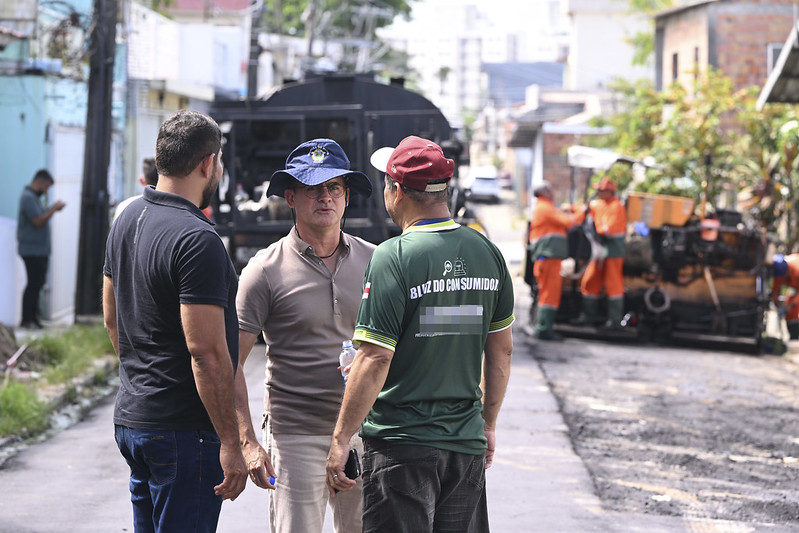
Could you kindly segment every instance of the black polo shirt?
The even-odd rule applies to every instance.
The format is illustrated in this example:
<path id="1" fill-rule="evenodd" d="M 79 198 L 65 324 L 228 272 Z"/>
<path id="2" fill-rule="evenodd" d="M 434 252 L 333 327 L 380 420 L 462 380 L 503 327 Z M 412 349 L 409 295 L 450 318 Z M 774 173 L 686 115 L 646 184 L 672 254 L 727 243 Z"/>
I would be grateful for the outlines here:
<path id="1" fill-rule="evenodd" d="M 209 304 L 223 307 L 227 342 L 233 367 L 238 365 L 238 323 L 235 302 L 238 282 L 235 270 L 220 238 L 200 209 L 185 198 L 146 187 L 142 198 L 133 201 L 113 224 L 107 241 L 103 273 L 112 279 L 117 309 L 121 385 L 116 400 L 113 423 L 133 428 L 186 430 L 213 429 L 212 424 L 198 394 L 191 366 L 191 358 L 181 324 L 180 304 Z"/>

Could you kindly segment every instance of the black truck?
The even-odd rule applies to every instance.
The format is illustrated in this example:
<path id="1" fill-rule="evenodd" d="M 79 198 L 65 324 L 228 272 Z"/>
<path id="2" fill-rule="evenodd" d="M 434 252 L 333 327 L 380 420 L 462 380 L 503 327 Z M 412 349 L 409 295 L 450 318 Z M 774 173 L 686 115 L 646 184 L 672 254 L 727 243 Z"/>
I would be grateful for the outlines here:
<path id="1" fill-rule="evenodd" d="M 457 178 L 457 168 L 466 162 L 464 144 L 458 140 L 448 121 L 437 107 L 422 95 L 405 88 L 401 80 L 383 84 L 366 74 L 308 74 L 304 80 L 285 83 L 266 98 L 257 100 L 215 101 L 209 113 L 221 126 L 225 136 L 223 151 L 224 175 L 213 204 L 213 216 L 219 233 L 225 241 L 236 268 L 240 271 L 254 253 L 286 235 L 294 223 L 292 213 L 283 198 L 265 196 L 272 172 L 284 168 L 287 155 L 302 142 L 315 138 L 329 138 L 338 142 L 350 158 L 352 169 L 364 172 L 372 180 L 373 194 L 369 200 L 354 195 L 344 217 L 344 230 L 376 244 L 400 232 L 388 216 L 383 205 L 383 175 L 368 164 L 374 150 L 386 146 L 395 146 L 408 135 L 416 135 L 435 141 L 456 164 L 456 175 L 452 182 L 451 211 L 456 220 L 466 224 L 479 225 L 465 203 L 464 195 Z"/>

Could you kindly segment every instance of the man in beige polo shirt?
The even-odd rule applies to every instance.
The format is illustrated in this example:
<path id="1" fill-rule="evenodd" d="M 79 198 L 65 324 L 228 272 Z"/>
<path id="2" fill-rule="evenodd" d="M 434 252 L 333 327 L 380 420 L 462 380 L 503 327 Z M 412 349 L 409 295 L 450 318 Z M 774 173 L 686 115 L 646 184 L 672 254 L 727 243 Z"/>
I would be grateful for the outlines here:
<path id="1" fill-rule="evenodd" d="M 361 499 L 360 480 L 356 490 L 329 499 L 325 481 L 325 464 L 344 389 L 337 362 L 343 341 L 351 338 L 363 289 L 363 276 L 375 245 L 341 231 L 340 223 L 351 194 L 371 195 L 371 183 L 363 173 L 350 170 L 349 160 L 340 146 L 330 139 L 316 139 L 302 144 L 288 156 L 286 169 L 273 173 L 267 193 L 283 196 L 296 215 L 296 223 L 287 236 L 256 254 L 242 271 L 237 299 L 240 356 L 242 366 L 253 347 L 259 332 L 263 332 L 267 347 L 264 435 L 265 450 L 257 443 L 247 404 L 247 390 L 242 376 L 237 376 L 237 407 L 245 458 L 253 481 L 262 488 L 272 488 L 268 478 L 276 476 L 275 491 L 270 494 L 269 516 L 272 533 L 318 533 L 322 530 L 326 506 L 329 500 L 337 533 L 361 531 Z M 362 453 L 360 438 L 354 436 L 352 447 Z"/>

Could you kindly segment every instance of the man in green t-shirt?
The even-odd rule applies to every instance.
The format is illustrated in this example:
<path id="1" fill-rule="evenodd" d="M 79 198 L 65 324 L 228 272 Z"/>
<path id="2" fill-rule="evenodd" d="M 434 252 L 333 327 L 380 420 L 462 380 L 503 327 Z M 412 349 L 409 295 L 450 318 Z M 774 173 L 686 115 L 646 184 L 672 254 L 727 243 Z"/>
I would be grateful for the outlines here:
<path id="1" fill-rule="evenodd" d="M 502 254 L 485 236 L 452 220 L 447 205 L 448 183 L 454 172 L 454 164 L 434 142 L 417 137 L 407 137 L 396 149 L 382 148 L 372 155 L 372 165 L 386 173 L 384 197 L 387 211 L 403 233 L 377 246 L 365 274 L 365 285 L 353 339 L 361 343 L 347 385 L 327 461 L 327 479 L 330 492 L 350 490 L 356 483 L 343 474 L 351 436 L 359 429 L 364 442 L 363 477 L 364 508 L 363 532 L 483 531 L 488 531 L 487 509 L 484 504 L 485 470 L 493 461 L 496 420 L 508 382 L 512 349 L 511 325 L 514 321 L 512 281 Z"/>

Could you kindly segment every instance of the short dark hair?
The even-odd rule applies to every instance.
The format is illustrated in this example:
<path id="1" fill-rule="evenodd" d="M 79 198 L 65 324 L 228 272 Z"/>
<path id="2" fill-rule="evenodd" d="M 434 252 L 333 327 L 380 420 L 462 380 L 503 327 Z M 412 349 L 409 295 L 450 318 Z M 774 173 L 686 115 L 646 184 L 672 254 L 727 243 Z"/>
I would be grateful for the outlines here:
<path id="1" fill-rule="evenodd" d="M 47 183 L 53 184 L 54 180 L 51 174 L 47 169 L 41 169 L 36 172 L 34 176 L 33 181 L 39 180 L 43 180 L 49 182 Z"/>
<path id="2" fill-rule="evenodd" d="M 202 113 L 191 110 L 181 110 L 166 119 L 160 127 L 156 143 L 156 151 L 155 160 L 159 174 L 172 177 L 181 178 L 190 174 L 205 157 L 218 154 L 222 144 L 222 133 L 217 123 L 210 117 Z"/>
<path id="3" fill-rule="evenodd" d="M 142 170 L 145 181 L 147 185 L 156 186 L 158 181 L 158 172 L 156 164 L 154 158 L 150 157 L 148 158 L 144 158 L 142 164 Z"/>
<path id="4" fill-rule="evenodd" d="M 441 191 L 429 192 L 421 191 L 407 187 L 394 179 L 387 173 L 384 173 L 386 184 L 392 187 L 395 183 L 398 184 L 405 194 L 415 203 L 427 207 L 437 204 L 447 202 L 451 189 L 450 187 Z M 448 179 L 430 181 L 429 183 L 446 183 Z"/>

